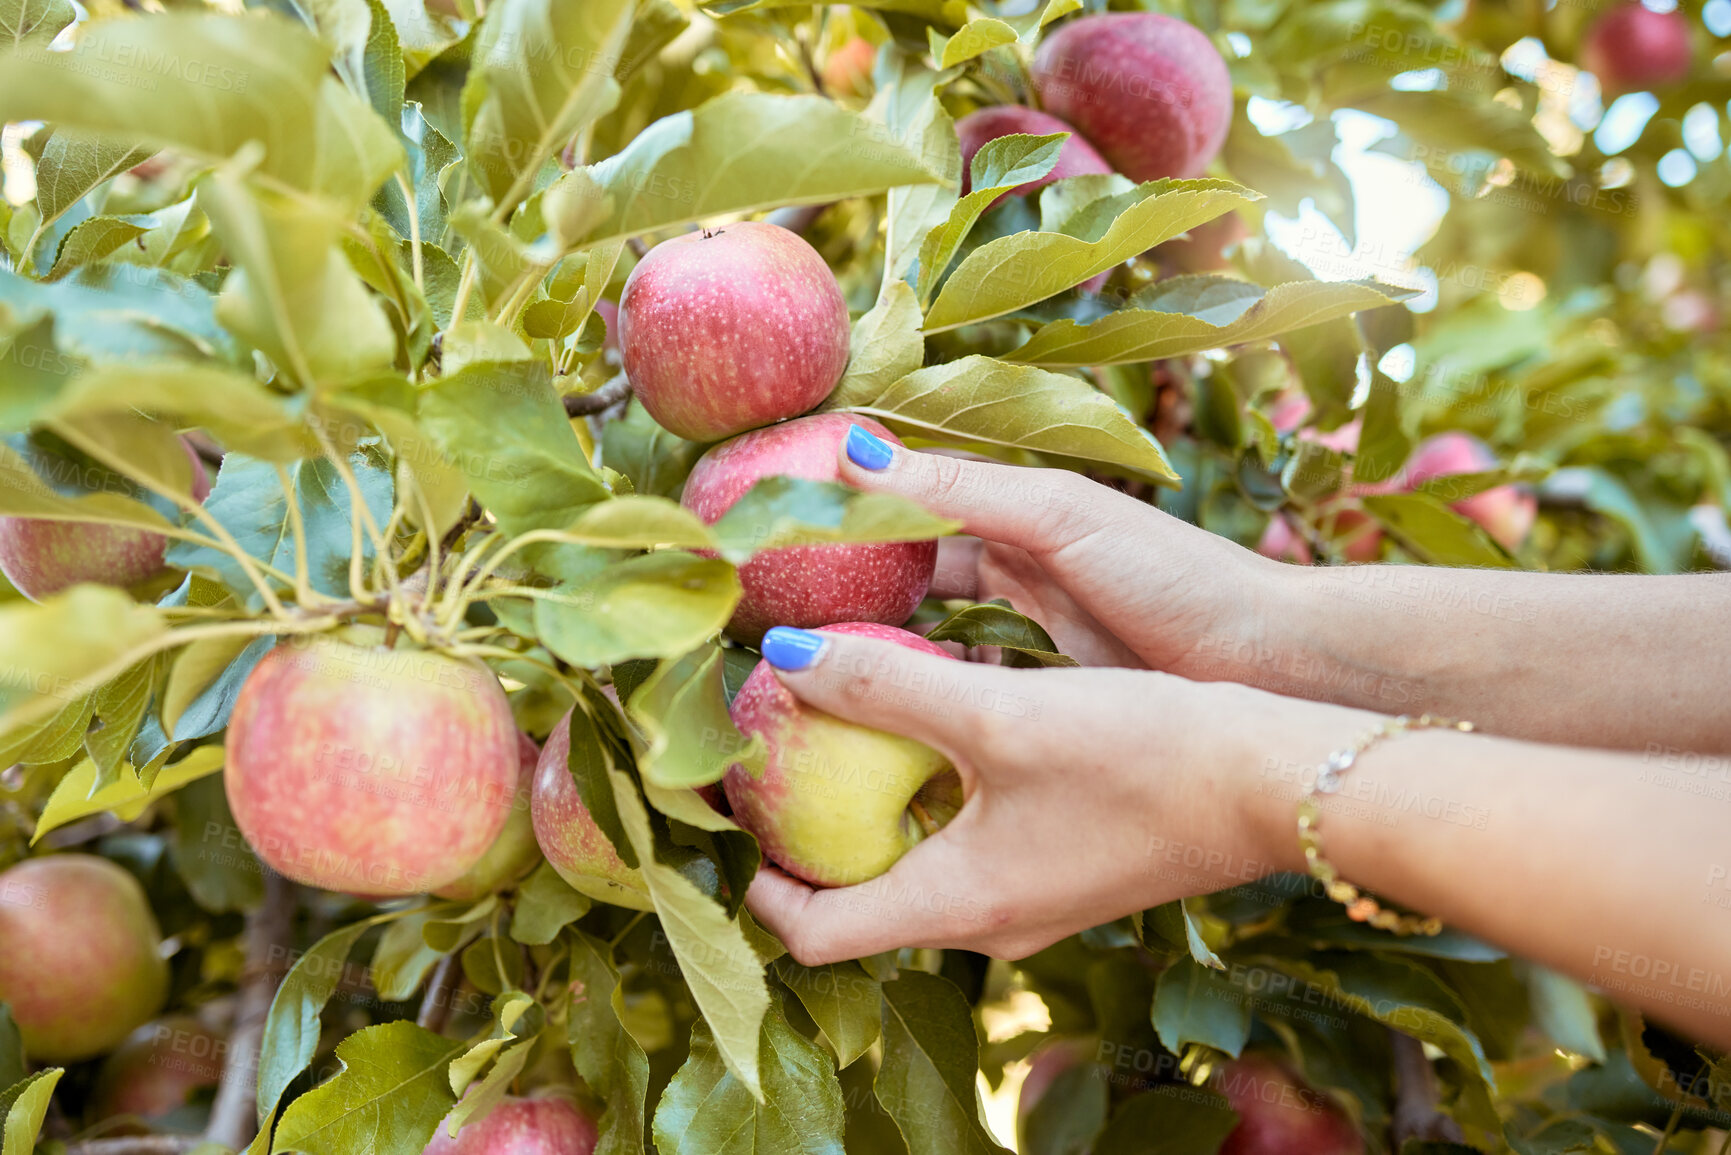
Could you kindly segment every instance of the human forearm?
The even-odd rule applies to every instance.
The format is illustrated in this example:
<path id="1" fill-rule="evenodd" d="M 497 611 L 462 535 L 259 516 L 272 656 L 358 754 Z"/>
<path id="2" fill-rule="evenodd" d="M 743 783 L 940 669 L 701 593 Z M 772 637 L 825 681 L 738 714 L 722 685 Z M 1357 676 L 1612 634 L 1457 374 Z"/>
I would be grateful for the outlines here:
<path id="1" fill-rule="evenodd" d="M 1731 1043 L 1731 908 L 1727 857 L 1722 831 L 1730 803 L 1683 790 L 1643 757 L 1526 743 L 1480 735 L 1425 730 L 1396 737 L 1371 748 L 1344 777 L 1340 792 L 1326 798 L 1320 823 L 1325 855 L 1351 882 L 1573 976 L 1718 1044 Z M 1249 767 L 1249 818 L 1270 861 L 1292 870 L 1304 870 L 1296 833 L 1296 799 L 1322 757 L 1353 739 L 1377 719 L 1366 712 L 1254 696 L 1244 701 L 1245 716 L 1259 719 L 1244 735 L 1239 764 Z"/>
<path id="2" fill-rule="evenodd" d="M 1520 738 L 1662 752 L 1666 748 L 1703 752 L 1731 751 L 1731 714 L 1722 701 L 1731 670 L 1731 577 L 1723 575 L 1651 576 L 1542 574 L 1400 566 L 1307 568 L 1255 564 L 1245 574 L 1244 612 L 1199 642 L 1179 671 L 1191 677 L 1237 681 L 1289 695 L 1392 713 L 1430 712 L 1472 719 L 1481 730 Z"/>

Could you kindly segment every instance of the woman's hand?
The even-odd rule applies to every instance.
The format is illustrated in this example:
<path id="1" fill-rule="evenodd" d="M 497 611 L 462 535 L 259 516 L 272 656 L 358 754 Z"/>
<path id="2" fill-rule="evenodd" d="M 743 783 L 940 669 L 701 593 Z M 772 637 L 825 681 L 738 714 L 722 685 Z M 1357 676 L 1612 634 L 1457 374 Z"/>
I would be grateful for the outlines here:
<path id="1" fill-rule="evenodd" d="M 1201 675 L 1186 668 L 1217 631 L 1236 639 L 1248 638 L 1272 564 L 1236 545 L 1081 476 L 1061 470 L 1023 468 L 895 448 L 856 426 L 843 445 L 841 480 L 862 490 L 899 494 L 944 517 L 960 520 L 970 537 L 943 541 L 932 591 L 940 597 L 1002 598 L 1046 628 L 1060 649 L 1085 665 L 1145 667 Z"/>
<path id="2" fill-rule="evenodd" d="M 778 669 L 778 676 L 805 703 L 845 719 L 916 738 L 946 753 L 962 775 L 966 802 L 956 818 L 877 879 L 847 889 L 815 890 L 769 866 L 760 871 L 747 897 L 752 911 L 808 966 L 903 946 L 962 947 L 1017 959 L 1082 929 L 1176 898 L 1246 882 L 1298 862 L 1284 800 L 1273 824 L 1254 821 L 1262 765 L 1256 751 L 1269 742 L 1268 720 L 1239 715 L 1255 703 L 1282 701 L 1237 687 L 1197 685 L 1162 673 L 1122 670 L 1026 670 L 951 661 L 878 640 L 825 633 L 821 653 L 802 669 Z M 1313 761 L 1352 727 L 1343 718 L 1311 741 Z M 772 637 L 764 648 L 773 661 L 791 662 Z M 1353 712 L 1292 702 L 1292 708 L 1351 716 Z"/>

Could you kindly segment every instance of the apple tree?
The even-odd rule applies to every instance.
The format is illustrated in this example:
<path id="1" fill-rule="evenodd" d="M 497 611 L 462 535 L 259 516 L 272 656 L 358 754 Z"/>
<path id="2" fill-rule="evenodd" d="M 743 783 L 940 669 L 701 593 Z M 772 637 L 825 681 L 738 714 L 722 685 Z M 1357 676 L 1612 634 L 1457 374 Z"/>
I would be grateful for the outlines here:
<path id="1" fill-rule="evenodd" d="M 1100 926 L 1019 961 L 924 949 L 804 968 L 742 906 L 765 857 L 802 869 L 742 801 L 776 758 L 751 681 L 766 624 L 869 619 L 1009 664 L 1071 664 L 1014 605 L 925 598 L 936 539 L 958 528 L 909 502 L 836 484 L 833 446 L 854 423 L 909 444 L 1082 473 L 1223 536 L 1301 565 L 1384 562 L 1665 573 L 1731 565 L 1731 380 L 1726 367 L 1728 5 L 1256 0 L 873 0 L 826 6 L 774 0 L 0 0 L 0 570 L 0 1154 L 938 1152 L 1119 1153 L 1725 1151 L 1731 1067 L 1608 997 L 1457 931 L 1403 938 L 1351 920 L 1301 876 L 1275 875 Z M 819 608 L 784 594 L 792 557 L 846 559 L 875 586 Z M 938 825 L 954 806 L 929 767 L 889 821 Z M 1179 873 L 1194 848 L 1160 844 L 1150 863 Z"/>

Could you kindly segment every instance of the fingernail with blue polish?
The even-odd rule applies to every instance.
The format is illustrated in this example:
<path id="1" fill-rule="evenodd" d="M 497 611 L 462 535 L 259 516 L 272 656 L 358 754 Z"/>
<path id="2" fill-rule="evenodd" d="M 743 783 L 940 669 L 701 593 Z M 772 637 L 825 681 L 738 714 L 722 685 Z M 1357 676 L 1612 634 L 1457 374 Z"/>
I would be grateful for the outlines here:
<path id="1" fill-rule="evenodd" d="M 861 426 L 855 425 L 850 427 L 846 440 L 846 449 L 849 459 L 863 468 L 874 471 L 885 469 L 892 461 L 893 451 L 890 445 Z"/>
<path id="2" fill-rule="evenodd" d="M 765 634 L 761 646 L 762 655 L 775 669 L 791 671 L 805 670 L 816 661 L 826 644 L 826 640 L 820 633 L 789 627 L 773 627 Z"/>

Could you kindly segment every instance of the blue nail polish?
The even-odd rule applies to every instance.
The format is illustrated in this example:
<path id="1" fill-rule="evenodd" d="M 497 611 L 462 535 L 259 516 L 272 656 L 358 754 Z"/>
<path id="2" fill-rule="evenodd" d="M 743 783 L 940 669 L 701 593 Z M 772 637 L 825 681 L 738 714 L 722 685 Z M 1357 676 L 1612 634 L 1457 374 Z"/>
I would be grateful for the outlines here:
<path id="1" fill-rule="evenodd" d="M 885 469 L 892 461 L 893 451 L 890 445 L 861 426 L 855 425 L 850 427 L 846 439 L 846 448 L 849 459 L 863 468 L 874 471 Z"/>
<path id="2" fill-rule="evenodd" d="M 776 669 L 792 671 L 804 670 L 815 662 L 827 642 L 820 633 L 789 627 L 773 627 L 765 634 L 761 646 L 762 656 Z"/>

